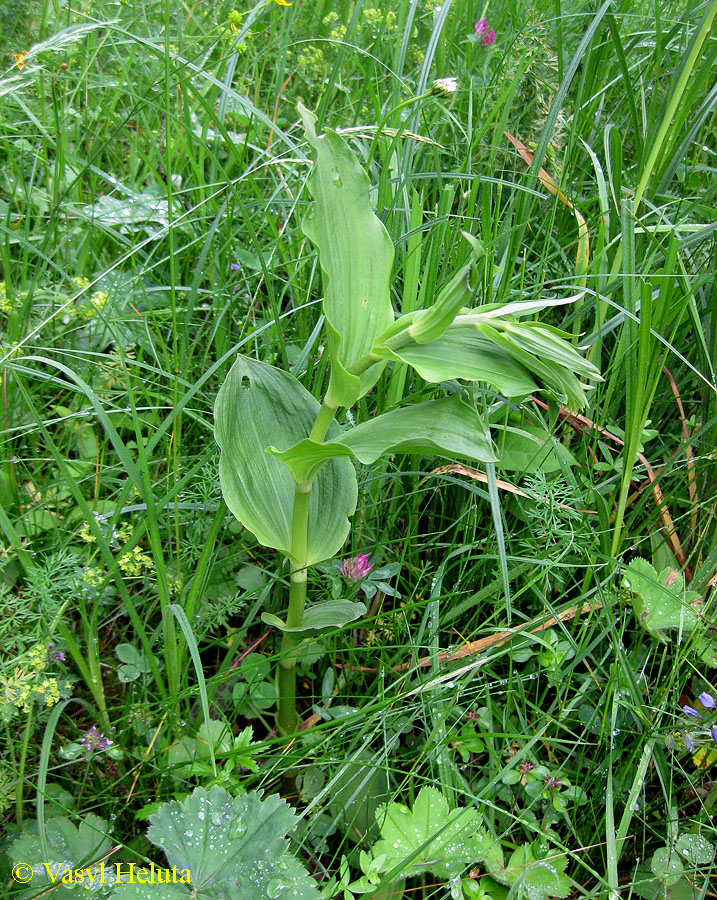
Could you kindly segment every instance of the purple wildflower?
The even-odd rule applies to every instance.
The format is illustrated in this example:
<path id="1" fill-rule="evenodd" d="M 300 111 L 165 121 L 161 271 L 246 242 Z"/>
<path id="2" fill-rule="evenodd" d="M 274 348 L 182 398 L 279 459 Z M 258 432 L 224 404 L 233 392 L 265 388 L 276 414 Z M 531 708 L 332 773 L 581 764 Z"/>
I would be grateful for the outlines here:
<path id="1" fill-rule="evenodd" d="M 359 553 L 357 556 L 344 559 L 340 566 L 340 574 L 349 580 L 357 581 L 367 577 L 373 567 L 373 563 L 369 563 L 370 554 L 365 554 Z"/>
<path id="2" fill-rule="evenodd" d="M 240 269 L 240 265 L 238 263 L 232 262 L 230 266 L 231 271 L 237 271 Z"/>
<path id="3" fill-rule="evenodd" d="M 65 662 L 66 658 L 64 651 L 58 650 L 54 650 L 54 645 L 51 641 L 48 645 L 48 662 L 57 661 L 61 662 Z"/>
<path id="4" fill-rule="evenodd" d="M 717 743 L 717 725 L 713 724 L 712 724 L 710 728 L 711 735 L 713 740 Z"/>
<path id="5" fill-rule="evenodd" d="M 489 26 L 486 18 L 482 17 L 475 25 L 475 32 L 478 37 L 482 37 L 481 42 L 481 46 L 490 46 L 496 41 L 496 35 L 494 29 Z"/>
<path id="6" fill-rule="evenodd" d="M 686 733 L 683 737 L 683 739 L 686 749 L 690 752 L 694 752 L 695 748 L 695 745 L 691 735 Z"/>
<path id="7" fill-rule="evenodd" d="M 521 772 L 525 773 L 532 770 L 535 766 L 531 763 L 526 761 L 522 761 L 518 767 Z"/>
<path id="8" fill-rule="evenodd" d="M 713 709 L 717 708 L 714 698 L 707 692 L 702 692 L 698 698 L 703 707 L 707 709 Z"/>
<path id="9" fill-rule="evenodd" d="M 692 707 L 688 705 L 684 705 L 682 708 L 683 712 L 687 715 L 696 718 L 701 718 L 700 714 L 697 710 Z"/>
<path id="10" fill-rule="evenodd" d="M 105 737 L 104 733 L 100 732 L 97 727 L 93 725 L 77 743 L 83 744 L 88 752 L 99 752 L 105 750 L 113 744 L 113 741 Z"/>

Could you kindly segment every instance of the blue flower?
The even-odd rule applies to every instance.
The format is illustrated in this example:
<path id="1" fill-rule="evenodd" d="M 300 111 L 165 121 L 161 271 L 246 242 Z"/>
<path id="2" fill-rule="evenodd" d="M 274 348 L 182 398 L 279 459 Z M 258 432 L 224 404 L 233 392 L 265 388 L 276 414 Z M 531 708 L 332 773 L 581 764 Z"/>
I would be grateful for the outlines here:
<path id="1" fill-rule="evenodd" d="M 699 700 L 703 707 L 707 709 L 713 709 L 717 708 L 714 698 L 707 692 L 704 692 L 699 695 Z"/>
<path id="2" fill-rule="evenodd" d="M 232 262 L 230 266 L 231 271 L 237 271 L 240 269 L 240 265 L 238 263 Z"/>
<path id="3" fill-rule="evenodd" d="M 695 744 L 690 734 L 684 733 L 683 739 L 686 749 L 690 752 L 694 752 L 695 748 Z"/>
<path id="4" fill-rule="evenodd" d="M 682 708 L 683 712 L 687 715 L 696 718 L 701 718 L 700 714 L 697 710 L 692 707 L 688 705 L 684 705 Z"/>

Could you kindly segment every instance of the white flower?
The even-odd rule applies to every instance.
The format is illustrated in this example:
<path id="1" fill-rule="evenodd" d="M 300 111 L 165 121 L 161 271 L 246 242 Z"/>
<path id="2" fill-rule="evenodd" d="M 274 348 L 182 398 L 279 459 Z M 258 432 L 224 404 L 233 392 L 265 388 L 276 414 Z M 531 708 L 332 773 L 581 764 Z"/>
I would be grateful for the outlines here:
<path id="1" fill-rule="evenodd" d="M 458 90 L 458 80 L 454 77 L 448 77 L 450 78 L 445 78 L 434 80 L 432 86 L 432 93 L 440 95 L 446 95 L 454 93 Z"/>

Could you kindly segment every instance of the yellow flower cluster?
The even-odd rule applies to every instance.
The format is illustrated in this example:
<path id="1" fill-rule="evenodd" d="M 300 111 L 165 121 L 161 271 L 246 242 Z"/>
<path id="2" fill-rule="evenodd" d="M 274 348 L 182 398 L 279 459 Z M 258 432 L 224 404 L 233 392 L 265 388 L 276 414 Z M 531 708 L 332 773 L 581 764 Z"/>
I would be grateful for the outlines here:
<path id="1" fill-rule="evenodd" d="M 89 299 L 89 305 L 81 308 L 79 312 L 82 318 L 88 321 L 96 316 L 98 312 L 102 311 L 107 304 L 108 295 L 105 291 L 93 291 Z"/>
<path id="2" fill-rule="evenodd" d="M 27 668 L 17 667 L 10 678 L 0 678 L 3 702 L 26 712 L 30 712 L 34 700 L 38 700 L 48 707 L 55 705 L 60 699 L 60 692 L 56 678 L 45 676 L 44 672 L 48 657 L 48 647 L 46 643 L 41 643 L 34 646 L 27 655 Z"/>
<path id="3" fill-rule="evenodd" d="M 153 559 L 139 547 L 135 546 L 133 549 L 119 559 L 119 566 L 123 573 L 130 576 L 138 576 L 154 569 Z"/>
<path id="4" fill-rule="evenodd" d="M 145 574 L 154 570 L 153 558 L 139 546 L 135 546 L 121 555 L 118 560 L 119 569 L 127 576 L 136 577 Z M 103 569 L 88 566 L 84 570 L 82 577 L 85 582 L 93 587 L 97 587 L 102 583 L 104 576 Z M 112 544 L 116 541 L 123 543 L 129 539 L 133 532 L 133 525 L 127 521 L 112 533 Z M 96 542 L 87 523 L 84 523 L 77 534 L 85 542 L 89 544 Z"/>
<path id="5" fill-rule="evenodd" d="M 86 567 L 83 572 L 82 577 L 83 581 L 92 587 L 98 587 L 102 584 L 103 578 L 103 572 L 100 568 L 90 567 Z"/>
<path id="6" fill-rule="evenodd" d="M 88 523 L 85 522 L 81 528 L 79 532 L 79 537 L 86 543 L 96 543 L 96 538 L 90 531 Z"/>
<path id="7" fill-rule="evenodd" d="M 323 68 L 324 60 L 322 51 L 319 47 L 310 46 L 300 52 L 297 62 L 299 68 L 303 74 L 318 78 L 323 74 Z"/>
<path id="8" fill-rule="evenodd" d="M 18 295 L 15 296 L 14 300 L 7 296 L 6 284 L 4 281 L 0 281 L 0 313 L 7 315 L 15 308 L 19 308 L 22 304 L 22 299 L 27 296 L 27 292 L 22 292 Z"/>
<path id="9" fill-rule="evenodd" d="M 46 644 L 40 643 L 31 649 L 28 654 L 28 665 L 30 669 L 36 672 L 40 672 L 44 670 L 46 664 L 48 653 L 48 648 Z"/>
<path id="10" fill-rule="evenodd" d="M 389 11 L 384 15 L 382 10 L 375 8 L 368 8 L 363 10 L 362 15 L 365 23 L 372 28 L 377 29 L 385 22 L 386 31 L 391 32 L 395 31 L 397 27 L 396 20 L 396 13 L 393 11 Z"/>

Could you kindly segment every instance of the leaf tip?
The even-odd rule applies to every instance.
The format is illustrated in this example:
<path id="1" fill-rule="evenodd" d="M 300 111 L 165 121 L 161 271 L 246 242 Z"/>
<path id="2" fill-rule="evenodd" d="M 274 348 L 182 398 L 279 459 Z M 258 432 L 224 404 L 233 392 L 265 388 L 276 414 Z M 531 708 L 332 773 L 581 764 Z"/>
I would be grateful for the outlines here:
<path id="1" fill-rule="evenodd" d="M 300 102 L 297 103 L 297 108 L 302 118 L 303 126 L 308 139 L 312 146 L 315 146 L 318 139 L 316 133 L 315 126 L 317 119 L 314 113 L 307 108 Z"/>

